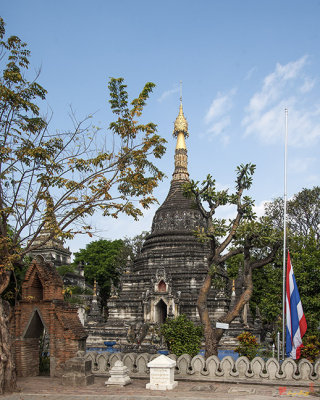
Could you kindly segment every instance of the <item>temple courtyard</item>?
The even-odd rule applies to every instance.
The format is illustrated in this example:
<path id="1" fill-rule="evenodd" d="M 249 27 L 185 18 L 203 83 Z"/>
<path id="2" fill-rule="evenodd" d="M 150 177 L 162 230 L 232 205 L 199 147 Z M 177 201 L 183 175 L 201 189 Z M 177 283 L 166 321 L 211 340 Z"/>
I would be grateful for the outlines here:
<path id="1" fill-rule="evenodd" d="M 56 378 L 36 376 L 38 377 L 18 378 L 19 392 L 0 396 L 0 400 L 61 400 L 65 399 L 70 400 L 100 400 L 104 399 L 109 400 L 143 400 L 147 399 L 158 400 L 171 399 L 180 400 L 217 399 L 248 400 L 253 399 L 257 400 L 292 399 L 308 398 L 313 399 L 318 398 L 317 393 L 319 389 L 312 386 L 283 387 L 275 385 L 253 385 L 210 382 L 182 381 L 178 380 L 178 385 L 175 389 L 168 391 L 158 391 L 146 390 L 147 379 L 133 379 L 132 384 L 122 387 L 110 387 L 105 386 L 106 377 L 95 377 L 95 384 L 85 387 L 70 387 L 62 386 L 61 379 Z"/>

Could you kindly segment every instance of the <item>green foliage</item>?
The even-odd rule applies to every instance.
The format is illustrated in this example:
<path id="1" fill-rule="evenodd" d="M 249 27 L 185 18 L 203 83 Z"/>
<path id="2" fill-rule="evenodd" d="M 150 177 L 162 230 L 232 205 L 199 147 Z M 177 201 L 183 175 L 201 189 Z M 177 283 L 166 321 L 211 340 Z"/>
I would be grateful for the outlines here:
<path id="1" fill-rule="evenodd" d="M 308 335 L 317 333 L 320 317 L 320 285 L 319 281 L 320 269 L 319 261 L 320 257 L 319 226 L 320 187 L 315 187 L 311 189 L 304 189 L 293 197 L 288 203 L 288 246 L 296 280 L 308 326 L 307 331 Z M 260 311 L 265 330 L 269 331 L 274 335 L 281 325 L 282 315 L 282 272 L 283 264 L 282 253 L 279 253 L 273 264 L 269 264 L 263 269 L 255 270 L 253 274 L 254 290 L 250 305 L 254 311 L 257 305 Z M 283 201 L 280 197 L 266 206 L 266 217 L 277 230 L 283 230 Z"/>
<path id="2" fill-rule="evenodd" d="M 204 181 L 201 182 L 192 180 L 188 183 L 184 184 L 184 195 L 190 198 L 193 198 L 201 210 L 207 222 L 207 228 L 200 227 L 196 233 L 199 240 L 203 242 L 212 240 L 216 241 L 230 233 L 235 227 L 235 219 L 227 221 L 224 219 L 213 218 L 217 208 L 229 205 L 236 205 L 238 214 L 241 219 L 252 220 L 255 216 L 252 209 L 254 202 L 249 196 L 243 196 L 243 191 L 249 189 L 252 183 L 252 176 L 255 170 L 255 164 L 247 164 L 238 166 L 236 170 L 236 192 L 229 195 L 228 190 L 217 190 L 216 181 L 209 173 Z M 204 207 L 207 205 L 209 210 Z"/>
<path id="3" fill-rule="evenodd" d="M 256 165 L 249 163 L 247 164 L 242 164 L 236 168 L 237 176 L 236 182 L 236 186 L 237 190 L 244 189 L 248 189 L 251 187 L 252 183 L 252 177 L 255 171 L 256 167 Z"/>
<path id="4" fill-rule="evenodd" d="M 232 279 L 236 279 L 238 275 L 243 269 L 243 254 L 239 254 L 227 260 L 227 264 L 226 262 L 227 268 L 227 273 L 229 278 Z"/>
<path id="5" fill-rule="evenodd" d="M 57 267 L 56 269 L 59 274 L 62 278 L 67 274 L 74 274 L 75 272 L 76 266 L 74 264 L 70 264 L 68 265 L 62 265 Z"/>
<path id="6" fill-rule="evenodd" d="M 308 359 L 312 363 L 316 361 L 320 356 L 320 345 L 319 338 L 315 335 L 307 336 L 305 335 L 303 339 L 303 346 L 301 350 L 301 357 L 304 358 Z"/>
<path id="7" fill-rule="evenodd" d="M 291 199 L 287 204 L 287 223 L 289 231 L 289 235 L 300 236 L 315 236 L 318 242 L 320 241 L 320 186 L 316 186 L 311 189 L 304 188 Z M 283 219 L 284 203 L 282 198 L 276 198 L 270 203 L 266 205 L 266 213 L 272 220 L 274 225 L 281 229 L 283 226 Z"/>
<path id="8" fill-rule="evenodd" d="M 79 296 L 73 295 L 67 298 L 65 298 L 65 301 L 69 303 L 69 304 L 73 304 L 78 305 L 84 304 L 84 299 Z"/>
<path id="9" fill-rule="evenodd" d="M 252 186 L 252 178 L 256 168 L 254 164 L 248 163 L 237 166 L 236 173 L 235 191 L 231 193 L 227 190 L 217 190 L 216 182 L 210 174 L 202 183 L 192 181 L 184 184 L 184 192 L 186 196 L 194 200 L 202 215 L 205 223 L 196 230 L 195 234 L 201 242 L 207 242 L 210 253 L 208 259 L 208 274 L 200 290 L 197 304 L 201 320 L 205 326 L 206 357 L 217 353 L 218 344 L 224 334 L 223 330 L 214 330 L 209 317 L 209 313 L 207 301 L 210 290 L 225 285 L 228 277 L 232 279 L 239 277 L 239 289 L 243 292 L 238 294 L 236 304 L 221 317 L 224 322 L 231 323 L 239 314 L 244 305 L 250 300 L 252 293 L 252 271 L 262 267 L 272 261 L 279 247 L 279 233 L 267 218 L 257 218 L 253 210 L 254 201 L 243 193 Z M 227 220 L 215 217 L 217 209 L 225 206 L 230 206 L 235 210 L 234 217 Z"/>
<path id="10" fill-rule="evenodd" d="M 311 189 L 307 189 L 305 188 L 293 197 L 288 203 L 289 226 L 293 234 L 298 234 L 306 236 L 313 236 L 314 234 L 319 244 L 320 238 L 320 187 L 316 186 Z"/>
<path id="11" fill-rule="evenodd" d="M 263 268 L 254 268 L 252 272 L 253 290 L 252 296 L 250 300 L 250 309 L 255 317 L 257 305 L 262 315 L 263 323 L 268 324 L 272 324 L 273 329 L 281 315 L 282 293 L 282 277 L 281 254 L 279 254 L 275 262 L 263 266 Z M 245 246 L 248 242 L 251 247 L 251 260 L 258 261 L 264 257 L 270 252 L 270 248 L 274 247 L 280 244 L 282 239 L 282 232 L 274 228 L 269 217 L 262 217 L 258 220 L 254 221 L 246 221 L 241 224 L 236 234 L 234 244 L 238 246 Z M 232 280 L 244 274 L 244 254 L 239 254 L 227 260 L 227 267 L 228 275 Z M 281 264 L 276 264 L 278 259 Z"/>
<path id="12" fill-rule="evenodd" d="M 48 336 L 45 331 L 44 331 L 42 335 L 40 336 L 39 341 L 39 371 L 40 375 L 44 376 L 45 375 L 50 375 L 50 366 L 49 345 L 49 340 Z"/>
<path id="13" fill-rule="evenodd" d="M 49 376 L 50 374 L 50 356 L 47 354 L 42 354 L 44 355 L 40 356 L 39 365 L 39 375 L 42 376 Z"/>
<path id="14" fill-rule="evenodd" d="M 131 259 L 133 259 L 139 255 L 141 251 L 144 242 L 146 238 L 146 237 L 151 233 L 147 231 L 143 231 L 142 233 L 131 238 L 125 237 L 124 241 L 125 245 L 128 250 L 128 257 L 129 255 Z"/>
<path id="15" fill-rule="evenodd" d="M 73 295 L 91 295 L 93 294 L 93 290 L 89 288 L 83 288 L 79 286 L 72 286 L 70 287 Z"/>
<path id="16" fill-rule="evenodd" d="M 255 270 L 253 274 L 253 284 L 254 286 L 252 298 L 250 302 L 250 306 L 252 310 L 254 314 L 257 306 L 258 307 L 261 315 L 262 321 L 265 324 L 270 325 L 272 330 L 275 330 L 278 324 L 281 324 L 282 306 L 282 265 L 275 262 L 267 265 L 262 269 Z"/>
<path id="17" fill-rule="evenodd" d="M 188 354 L 193 357 L 198 354 L 201 347 L 201 343 L 203 335 L 203 330 L 201 326 L 197 326 L 184 315 L 181 315 L 173 319 L 169 319 L 162 325 L 160 329 L 160 333 L 164 338 L 171 353 L 175 354 L 178 357 L 183 354 Z"/>
<path id="18" fill-rule="evenodd" d="M 266 255 L 271 248 L 282 240 L 282 232 L 274 228 L 271 222 L 270 218 L 264 216 L 260 218 L 253 220 L 245 220 L 241 222 L 235 235 L 235 244 L 243 246 L 249 245 L 252 250 L 252 255 L 254 259 L 259 259 Z"/>
<path id="19" fill-rule="evenodd" d="M 16 263 L 14 265 L 14 269 L 12 272 L 9 284 L 2 294 L 2 297 L 6 300 L 12 305 L 15 305 L 17 301 L 21 299 L 21 289 L 24 278 L 28 268 L 31 262 L 31 258 L 27 256 L 23 258 L 22 262 Z"/>
<path id="20" fill-rule="evenodd" d="M 72 290 L 71 287 L 68 286 L 63 289 L 64 300 L 66 300 L 70 299 L 73 293 L 72 294 Z"/>
<path id="21" fill-rule="evenodd" d="M 111 241 L 102 239 L 97 241 L 94 241 L 88 244 L 85 249 L 80 249 L 79 252 L 75 253 L 74 264 L 78 265 L 81 261 L 85 267 L 84 271 L 86 279 L 92 286 L 95 278 L 99 286 L 101 302 L 102 306 L 105 306 L 109 296 L 112 282 L 117 286 L 121 272 L 121 270 L 125 267 L 127 260 L 125 244 L 122 240 L 117 240 Z"/>
<path id="22" fill-rule="evenodd" d="M 256 357 L 258 351 L 260 347 L 256 337 L 249 332 L 245 331 L 240 334 L 237 338 L 239 341 L 239 345 L 235 350 L 239 355 L 240 356 L 245 356 L 250 360 L 251 360 L 255 357 Z"/>
<path id="23" fill-rule="evenodd" d="M 320 320 L 320 282 L 319 278 L 320 274 L 320 247 L 315 235 L 311 235 L 307 236 L 303 236 L 291 237 L 289 241 L 289 247 L 291 260 L 299 292 L 308 327 L 307 330 L 308 335 L 313 334 L 317 334 Z"/>
<path id="24" fill-rule="evenodd" d="M 66 286 L 68 287 L 64 287 L 63 292 L 65 301 L 71 304 L 83 304 L 85 299 L 81 296 L 86 295 L 92 295 L 93 291 L 90 289 L 86 288 L 82 288 L 78 286 Z"/>
<path id="25" fill-rule="evenodd" d="M 319 263 L 320 255 L 320 248 L 315 236 L 291 236 L 289 238 L 288 245 L 295 276 L 308 326 L 307 330 L 308 334 L 316 334 L 318 329 L 320 317 L 320 284 L 319 280 L 320 272 L 320 267 Z M 253 310 L 258 306 L 261 314 L 261 317 L 266 329 L 272 332 L 280 328 L 282 317 L 282 275 L 283 271 L 282 258 L 282 254 L 279 254 L 275 262 L 264 267 L 263 269 L 255 270 L 253 276 L 254 289 L 252 299 L 250 305 Z"/>

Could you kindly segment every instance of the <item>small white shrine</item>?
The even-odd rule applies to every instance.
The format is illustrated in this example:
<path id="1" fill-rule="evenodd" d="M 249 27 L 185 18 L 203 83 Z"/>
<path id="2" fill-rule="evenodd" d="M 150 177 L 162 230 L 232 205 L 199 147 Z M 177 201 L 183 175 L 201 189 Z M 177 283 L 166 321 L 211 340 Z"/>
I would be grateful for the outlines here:
<path id="1" fill-rule="evenodd" d="M 147 365 L 150 369 L 150 382 L 146 386 L 147 389 L 154 390 L 171 390 L 175 388 L 178 384 L 178 382 L 174 381 L 174 370 L 177 362 L 168 357 L 164 355 L 160 355 L 160 356 L 151 361 Z"/>

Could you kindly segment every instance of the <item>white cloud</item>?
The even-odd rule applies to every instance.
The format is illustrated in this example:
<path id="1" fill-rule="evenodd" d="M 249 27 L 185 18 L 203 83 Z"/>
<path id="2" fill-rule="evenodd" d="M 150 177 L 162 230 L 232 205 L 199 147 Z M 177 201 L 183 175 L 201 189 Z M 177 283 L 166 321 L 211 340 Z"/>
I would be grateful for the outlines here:
<path id="1" fill-rule="evenodd" d="M 230 190 L 230 188 L 233 188 L 234 184 L 230 183 L 231 184 L 224 184 L 220 182 L 216 181 L 216 189 L 219 191 L 226 190 Z"/>
<path id="2" fill-rule="evenodd" d="M 234 88 L 229 91 L 230 92 L 224 93 L 219 92 L 213 100 L 204 118 L 205 124 L 209 126 L 206 132 L 212 135 L 207 135 L 209 141 L 218 136 L 220 137 L 220 140 L 224 146 L 228 145 L 230 142 L 230 137 L 226 133 L 226 129 L 231 123 L 231 118 L 229 113 L 233 106 L 233 98 L 236 93 L 236 88 Z"/>
<path id="3" fill-rule="evenodd" d="M 247 73 L 244 79 L 245 80 L 250 80 L 254 73 L 257 69 L 257 67 L 255 66 L 251 68 Z"/>
<path id="4" fill-rule="evenodd" d="M 167 97 L 171 96 L 171 95 L 179 92 L 179 87 L 175 87 L 175 88 L 168 90 L 162 93 L 160 97 L 158 99 L 159 103 L 160 102 L 164 101 Z"/>
<path id="5" fill-rule="evenodd" d="M 228 206 L 220 207 L 217 211 L 216 217 L 219 218 L 223 218 L 227 220 L 230 219 L 234 219 L 236 215 L 237 211 L 236 210 L 236 206 L 232 205 L 226 205 Z M 271 201 L 269 200 L 263 200 L 258 204 L 253 207 L 253 211 L 254 211 L 258 218 L 264 215 L 265 211 L 265 205 Z"/>
<path id="6" fill-rule="evenodd" d="M 303 158 L 296 158 L 289 160 L 288 165 L 288 171 L 295 174 L 307 172 L 310 167 L 316 160 L 315 158 L 309 157 L 305 157 Z"/>
<path id="7" fill-rule="evenodd" d="M 271 144 L 282 142 L 285 135 L 285 124 L 284 109 L 288 107 L 288 136 L 289 144 L 298 147 L 305 147 L 312 146 L 320 137 L 320 97 L 317 105 L 314 101 L 309 100 L 305 93 L 310 92 L 315 86 L 316 80 L 306 76 L 303 69 L 306 65 L 308 60 L 308 56 L 304 56 L 296 61 L 290 62 L 285 65 L 277 64 L 274 71 L 263 79 L 262 89 L 252 96 L 246 109 L 242 124 L 245 129 L 245 136 L 253 134 L 258 136 L 264 143 Z"/>
<path id="8" fill-rule="evenodd" d="M 300 87 L 300 91 L 303 93 L 307 93 L 311 91 L 315 85 L 316 81 L 315 79 L 311 79 L 307 77 L 306 77 L 304 81 L 302 86 Z"/>
<path id="9" fill-rule="evenodd" d="M 234 205 L 226 205 L 218 208 L 215 215 L 216 218 L 219 218 L 227 220 L 232 220 L 236 217 L 237 211 L 236 206 Z"/>
<path id="10" fill-rule="evenodd" d="M 320 175 L 313 174 L 308 176 L 307 176 L 305 180 L 306 184 L 304 185 L 307 187 L 315 186 L 319 184 L 320 179 Z"/>
<path id="11" fill-rule="evenodd" d="M 236 215 L 236 206 L 233 205 L 229 205 L 222 208 L 218 211 L 216 216 L 220 218 L 230 219 L 234 219 Z M 254 211 L 258 218 L 264 215 L 265 213 L 265 207 L 267 203 L 270 203 L 270 200 L 264 200 L 257 204 L 253 207 L 253 211 Z"/>
<path id="12" fill-rule="evenodd" d="M 225 146 L 229 145 L 230 141 L 231 140 L 229 135 L 224 135 L 221 137 L 221 141 L 224 146 Z"/>
<path id="13" fill-rule="evenodd" d="M 280 98 L 279 97 L 283 94 L 283 89 L 288 82 L 296 77 L 306 63 L 307 56 L 305 56 L 294 62 L 290 62 L 284 66 L 278 63 L 277 64 L 274 72 L 265 77 L 263 84 L 262 90 L 258 92 L 251 98 L 249 106 L 248 111 L 252 113 L 258 113 Z"/>
<path id="14" fill-rule="evenodd" d="M 217 96 L 215 98 L 212 102 L 208 111 L 205 116 L 205 123 L 208 124 L 219 117 L 226 114 L 232 107 L 232 99 L 236 93 L 236 89 L 232 89 L 232 90 L 225 94 L 218 92 Z"/>
<path id="15" fill-rule="evenodd" d="M 229 116 L 226 116 L 212 125 L 207 132 L 212 133 L 216 136 L 221 134 L 225 129 L 225 128 L 229 126 L 231 122 L 231 120 Z"/>
<path id="16" fill-rule="evenodd" d="M 253 207 L 253 211 L 254 211 L 258 218 L 264 215 L 265 213 L 265 207 L 267 203 L 270 203 L 270 200 L 263 200 L 258 204 Z"/>

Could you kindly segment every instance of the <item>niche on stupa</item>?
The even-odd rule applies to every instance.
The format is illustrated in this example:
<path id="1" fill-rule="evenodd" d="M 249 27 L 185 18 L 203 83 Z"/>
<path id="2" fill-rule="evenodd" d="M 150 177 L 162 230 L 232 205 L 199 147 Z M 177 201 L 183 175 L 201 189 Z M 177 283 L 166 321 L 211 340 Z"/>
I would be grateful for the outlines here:
<path id="1" fill-rule="evenodd" d="M 154 293 L 170 293 L 171 291 L 171 277 L 167 275 L 167 274 L 164 268 L 159 268 L 156 272 L 155 277 L 153 280 L 154 289 Z"/>
<path id="2" fill-rule="evenodd" d="M 167 290 L 167 285 L 163 279 L 158 283 L 157 290 L 158 288 L 157 292 L 166 292 Z"/>

